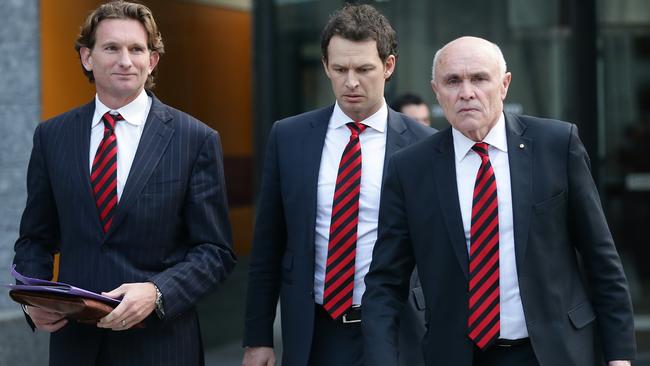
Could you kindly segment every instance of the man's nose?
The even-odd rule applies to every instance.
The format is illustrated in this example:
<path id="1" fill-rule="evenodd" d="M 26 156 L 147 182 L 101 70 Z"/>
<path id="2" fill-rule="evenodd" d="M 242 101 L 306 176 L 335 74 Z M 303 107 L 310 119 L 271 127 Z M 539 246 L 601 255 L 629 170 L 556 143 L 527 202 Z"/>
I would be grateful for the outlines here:
<path id="1" fill-rule="evenodd" d="M 346 77 L 345 81 L 345 85 L 347 88 L 352 89 L 356 88 L 359 84 L 358 79 L 355 74 L 351 69 L 347 74 Z"/>
<path id="2" fill-rule="evenodd" d="M 119 66 L 124 67 L 129 67 L 133 64 L 132 63 L 129 52 L 128 50 L 121 50 L 119 54 L 118 63 Z"/>
<path id="3" fill-rule="evenodd" d="M 460 94 L 460 98 L 465 100 L 472 99 L 475 97 L 474 86 L 468 81 L 463 81 L 461 84 L 459 92 Z"/>

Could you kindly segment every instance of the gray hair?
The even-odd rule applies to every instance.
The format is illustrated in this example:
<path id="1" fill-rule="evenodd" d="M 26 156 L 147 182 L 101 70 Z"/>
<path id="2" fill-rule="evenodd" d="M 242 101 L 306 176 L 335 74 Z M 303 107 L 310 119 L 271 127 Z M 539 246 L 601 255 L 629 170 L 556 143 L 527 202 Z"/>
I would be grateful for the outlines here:
<path id="1" fill-rule="evenodd" d="M 494 52 L 497 57 L 498 64 L 500 73 L 500 75 L 504 75 L 507 71 L 507 67 L 505 59 L 501 50 L 497 44 L 490 42 L 486 40 L 492 47 Z M 438 63 L 439 57 L 441 55 L 442 51 L 446 49 L 453 41 L 448 43 L 437 51 L 434 55 L 431 76 L 431 80 L 435 82 L 435 73 L 436 67 Z"/>

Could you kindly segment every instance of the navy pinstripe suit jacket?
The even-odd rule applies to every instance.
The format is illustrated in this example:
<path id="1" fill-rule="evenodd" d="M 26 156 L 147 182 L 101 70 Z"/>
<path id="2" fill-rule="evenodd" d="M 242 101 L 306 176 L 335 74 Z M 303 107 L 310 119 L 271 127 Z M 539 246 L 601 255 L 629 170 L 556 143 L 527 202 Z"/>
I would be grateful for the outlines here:
<path id="1" fill-rule="evenodd" d="M 15 263 L 19 272 L 30 276 L 47 279 L 52 277 L 52 255 L 57 251 L 61 252 L 59 280 L 96 292 L 109 291 L 124 283 L 152 281 L 162 291 L 166 316 L 162 321 L 153 313 L 146 320 L 146 328 L 117 332 L 72 322 L 50 336 L 50 365 L 195 365 L 203 363 L 203 351 L 195 305 L 200 298 L 216 288 L 230 273 L 236 262 L 232 248 L 219 134 L 187 114 L 167 106 L 149 93 L 153 101 L 129 175 L 108 233 L 102 231 L 89 180 L 89 149 L 91 121 L 94 111 L 94 101 L 43 123 L 37 127 L 27 177 L 28 196 L 20 227 L 20 236 L 15 245 Z"/>

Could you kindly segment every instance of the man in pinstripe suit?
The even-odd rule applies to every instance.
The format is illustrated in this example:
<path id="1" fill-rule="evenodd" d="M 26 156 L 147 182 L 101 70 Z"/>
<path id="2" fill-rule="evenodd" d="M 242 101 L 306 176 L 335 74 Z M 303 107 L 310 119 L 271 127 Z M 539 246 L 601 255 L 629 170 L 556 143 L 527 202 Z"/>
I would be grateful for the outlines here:
<path id="1" fill-rule="evenodd" d="M 230 273 L 236 261 L 231 245 L 220 141 L 217 133 L 189 115 L 165 105 L 146 89 L 153 86 L 153 73 L 164 47 L 151 12 L 145 6 L 120 1 L 101 5 L 86 20 L 76 44 L 85 74 L 96 85 L 95 101 L 40 124 L 36 129 L 27 178 L 28 196 L 15 249 L 15 263 L 20 273 L 39 278 L 52 278 L 54 252 L 61 252 L 59 280 L 122 300 L 121 304 L 94 326 L 69 321 L 60 314 L 29 306 L 25 308 L 31 326 L 50 333 L 50 365 L 203 365 L 203 350 L 195 305 L 199 298 L 214 290 Z M 141 329 L 132 327 L 141 322 L 146 326 Z"/>

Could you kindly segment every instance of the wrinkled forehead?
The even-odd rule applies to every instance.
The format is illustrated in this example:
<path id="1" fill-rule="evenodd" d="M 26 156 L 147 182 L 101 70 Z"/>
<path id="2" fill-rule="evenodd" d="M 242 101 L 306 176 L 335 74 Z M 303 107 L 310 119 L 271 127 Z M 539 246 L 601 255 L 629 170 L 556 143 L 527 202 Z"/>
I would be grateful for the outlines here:
<path id="1" fill-rule="evenodd" d="M 458 75 L 470 75 L 484 73 L 495 75 L 499 75 L 499 58 L 493 48 L 485 44 L 473 42 L 466 42 L 457 44 L 451 44 L 441 51 L 436 67 L 436 76 L 444 77 L 451 74 Z"/>

